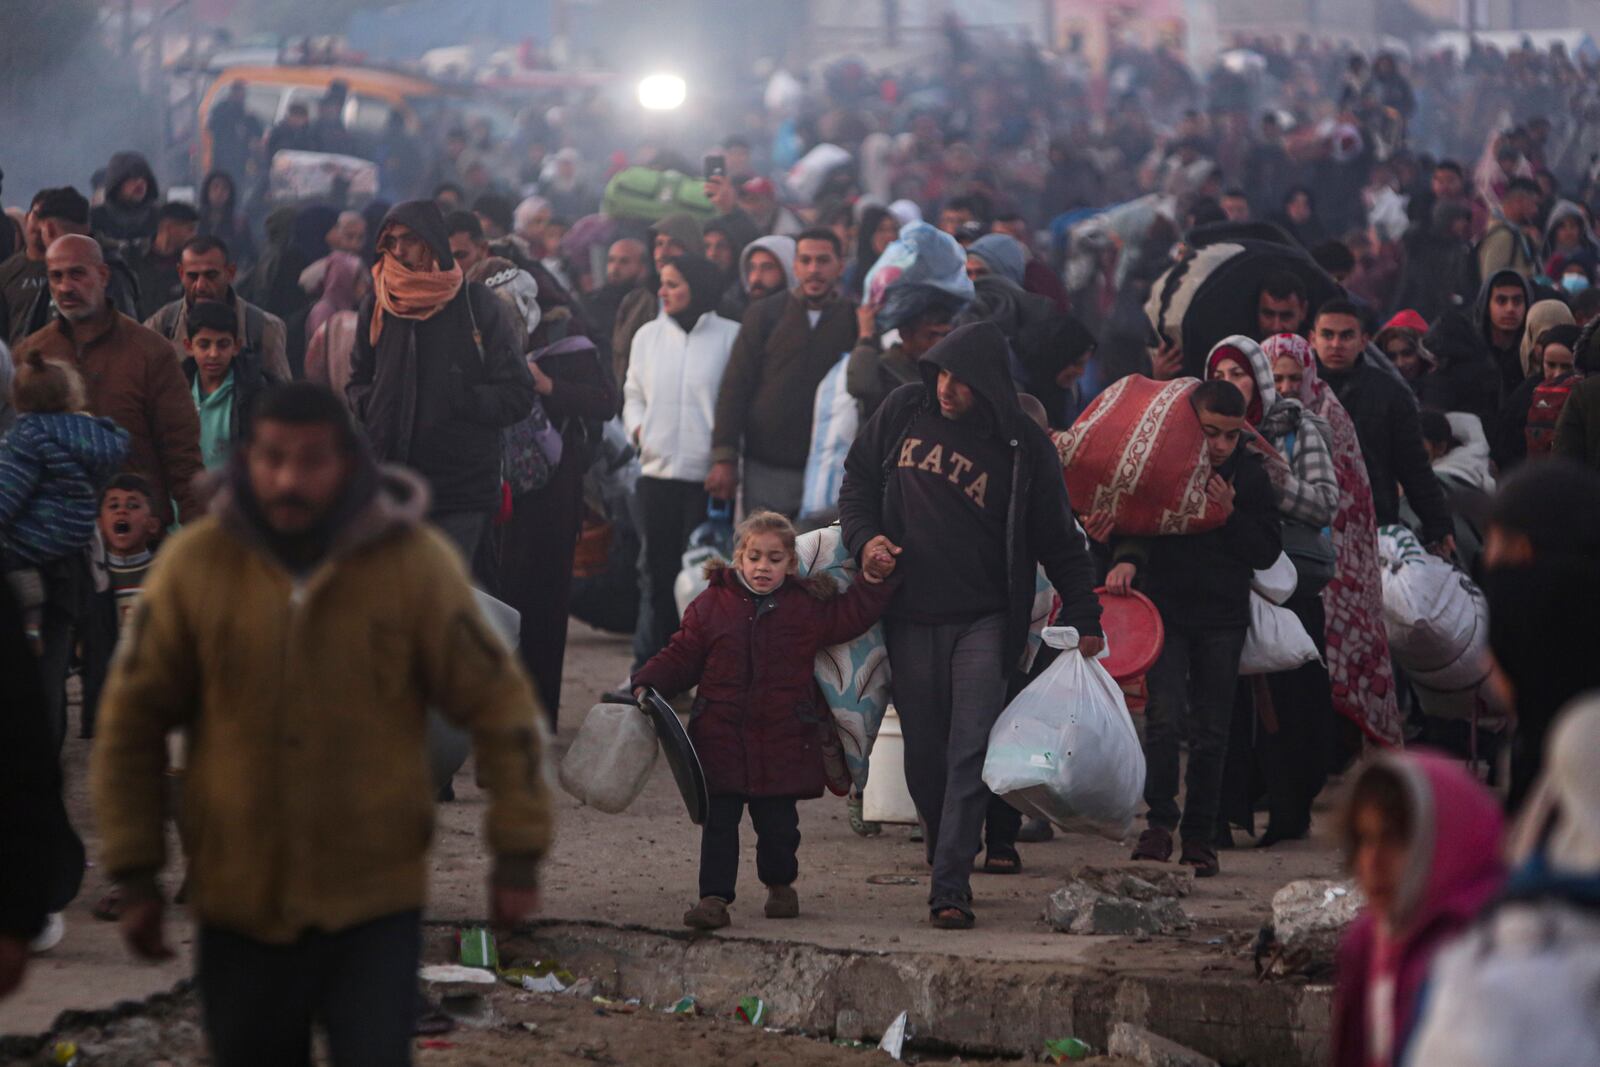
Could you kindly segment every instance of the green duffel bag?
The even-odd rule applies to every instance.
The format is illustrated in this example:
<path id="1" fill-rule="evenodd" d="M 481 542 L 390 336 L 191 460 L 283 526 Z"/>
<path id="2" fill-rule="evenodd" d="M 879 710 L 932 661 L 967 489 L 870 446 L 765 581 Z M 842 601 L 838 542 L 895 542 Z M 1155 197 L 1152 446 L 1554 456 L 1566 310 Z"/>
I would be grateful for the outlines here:
<path id="1" fill-rule="evenodd" d="M 602 212 L 613 219 L 633 219 L 653 223 L 671 214 L 688 213 L 700 218 L 710 218 L 714 213 L 714 207 L 704 195 L 702 179 L 690 177 L 675 171 L 660 171 L 640 166 L 624 168 L 608 182 L 603 197 Z"/>

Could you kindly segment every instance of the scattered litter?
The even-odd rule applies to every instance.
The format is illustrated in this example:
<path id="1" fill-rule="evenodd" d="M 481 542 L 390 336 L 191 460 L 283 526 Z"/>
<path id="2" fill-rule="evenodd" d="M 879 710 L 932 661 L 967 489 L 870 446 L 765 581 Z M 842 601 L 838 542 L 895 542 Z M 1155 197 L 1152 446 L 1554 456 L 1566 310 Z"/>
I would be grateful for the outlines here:
<path id="1" fill-rule="evenodd" d="M 736 1018 L 753 1026 L 761 1026 L 765 1019 L 767 1010 L 765 1003 L 760 997 L 746 996 L 739 999 L 734 1014 Z"/>
<path id="2" fill-rule="evenodd" d="M 865 879 L 868 884 L 880 886 L 917 886 L 923 884 L 923 879 L 911 875 L 891 874 L 874 874 Z"/>
<path id="3" fill-rule="evenodd" d="M 59 1067 L 78 1067 L 81 1062 L 78 1048 L 75 1043 L 68 1041 L 56 1042 L 53 1047 L 51 1055 L 51 1063 Z"/>
<path id="4" fill-rule="evenodd" d="M 907 1038 L 909 1026 L 908 1021 L 908 1011 L 902 1011 L 894 1020 L 885 1032 L 878 1046 L 879 1050 L 886 1051 L 896 1062 L 901 1059 L 904 1045 Z"/>
<path id="5" fill-rule="evenodd" d="M 456 1043 L 441 1039 L 431 1038 L 419 1041 L 419 1047 L 423 1049 L 436 1050 L 446 1050 L 456 1048 Z"/>
<path id="6" fill-rule="evenodd" d="M 459 934 L 460 963 L 467 966 L 497 970 L 499 965 L 498 954 L 493 934 L 481 927 L 463 930 Z"/>
<path id="7" fill-rule="evenodd" d="M 500 968 L 497 972 L 501 978 L 510 984 L 531 992 L 546 993 L 561 993 L 569 991 L 579 980 L 557 961 L 535 960 L 531 965 Z"/>
<path id="8" fill-rule="evenodd" d="M 493 973 L 478 967 L 453 964 L 441 964 L 422 967 L 419 971 L 419 976 L 424 982 L 435 983 L 459 983 L 494 984 L 496 979 Z"/>
<path id="9" fill-rule="evenodd" d="M 832 1043 L 836 1046 L 858 1050 L 870 1050 L 877 1047 L 863 1041 L 843 1038 L 836 1038 Z"/>
<path id="10" fill-rule="evenodd" d="M 697 1000 L 692 994 L 683 997 L 666 1009 L 666 1013 L 683 1016 L 694 1016 L 699 1014 Z"/>
<path id="11" fill-rule="evenodd" d="M 1083 1041 L 1074 1037 L 1046 1040 L 1044 1048 L 1044 1057 L 1046 1062 L 1056 1064 L 1084 1060 L 1092 1053 L 1091 1047 Z"/>
<path id="12" fill-rule="evenodd" d="M 536 1033 L 539 1029 L 539 1023 L 528 1021 L 524 1021 L 519 1024 L 522 1029 L 530 1033 Z"/>

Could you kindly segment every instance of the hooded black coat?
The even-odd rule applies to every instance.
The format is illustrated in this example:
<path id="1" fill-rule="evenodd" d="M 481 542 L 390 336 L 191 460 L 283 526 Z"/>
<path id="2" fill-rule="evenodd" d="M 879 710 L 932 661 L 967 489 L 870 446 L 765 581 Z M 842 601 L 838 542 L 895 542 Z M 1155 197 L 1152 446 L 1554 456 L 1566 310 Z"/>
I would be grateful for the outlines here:
<path id="1" fill-rule="evenodd" d="M 537 392 L 522 354 L 524 342 L 500 298 L 481 284 L 464 282 L 455 297 L 439 312 L 424 321 L 389 317 L 375 347 L 370 338 L 371 318 L 376 312 L 374 295 L 366 296 L 360 307 L 347 398 L 380 461 L 406 463 L 429 480 L 433 493 L 433 514 L 495 509 L 500 499 L 502 430 L 529 415 Z M 452 263 L 443 217 L 433 201 L 409 201 L 390 210 L 383 225 L 405 224 L 426 240 L 441 264 Z"/>
<path id="2" fill-rule="evenodd" d="M 1494 343 L 1492 326 L 1489 316 L 1490 295 L 1496 285 L 1508 285 L 1514 282 L 1522 288 L 1525 298 L 1525 309 L 1531 309 L 1535 301 L 1534 289 L 1529 280 L 1514 270 L 1498 270 L 1484 280 L 1474 304 L 1474 321 L 1488 353 L 1499 373 L 1501 396 L 1508 395 L 1518 387 L 1526 376 L 1521 362 L 1521 345 L 1523 334 L 1521 327 L 1507 348 L 1497 348 Z"/>
<path id="3" fill-rule="evenodd" d="M 1320 372 L 1350 416 L 1355 427 L 1369 477 L 1377 522 L 1379 526 L 1399 523 L 1400 486 L 1422 523 L 1421 537 L 1430 545 L 1453 532 L 1453 524 L 1440 483 L 1431 468 L 1423 443 L 1416 398 L 1395 373 L 1374 366 L 1371 349 L 1366 350 L 1349 371 L 1333 372 L 1321 365 Z"/>
<path id="4" fill-rule="evenodd" d="M 1394 308 L 1415 310 L 1430 323 L 1449 308 L 1465 309 L 1479 291 L 1478 265 L 1470 242 L 1456 237 L 1451 231 L 1456 220 L 1463 215 L 1470 219 L 1471 211 L 1463 205 L 1448 202 L 1436 206 L 1427 222 L 1414 227 L 1402 238 L 1405 253 L 1399 288 L 1393 304 Z"/>
<path id="5" fill-rule="evenodd" d="M 114 154 L 108 165 L 105 184 L 106 200 L 92 209 L 90 217 L 91 230 L 98 237 L 115 242 L 149 241 L 155 237 L 160 200 L 159 187 L 151 166 L 142 154 L 129 151 Z M 133 177 L 144 177 L 147 183 L 146 195 L 138 203 L 130 204 L 115 200 L 116 194 L 123 182 Z"/>
<path id="6" fill-rule="evenodd" d="M 1004 561 L 1008 603 L 1003 662 L 1019 664 L 1032 615 L 1037 569 L 1040 564 L 1062 600 L 1059 624 L 1073 626 L 1084 636 L 1101 636 L 1099 602 L 1094 592 L 1095 574 L 1084 536 L 1075 527 L 1056 448 L 1046 433 L 1022 412 L 1008 368 L 1006 337 L 994 323 L 980 322 L 959 327 L 929 351 L 920 363 L 925 381 L 901 386 L 889 395 L 859 433 L 848 454 L 840 497 L 840 512 L 844 541 L 857 559 L 868 542 L 880 534 L 903 546 L 909 538 L 937 537 L 937 530 L 908 530 L 896 479 L 890 477 L 911 424 L 920 414 L 939 412 L 935 382 L 943 369 L 973 389 L 985 409 L 981 427 L 1010 452 L 1011 464 Z"/>
<path id="7" fill-rule="evenodd" d="M 1481 335 L 1462 311 L 1446 310 L 1437 319 L 1423 340 L 1424 347 L 1437 358 L 1437 367 L 1419 379 L 1417 392 L 1421 406 L 1445 412 L 1456 411 L 1477 415 L 1487 432 L 1494 425 L 1499 405 L 1500 375 L 1484 347 Z"/>

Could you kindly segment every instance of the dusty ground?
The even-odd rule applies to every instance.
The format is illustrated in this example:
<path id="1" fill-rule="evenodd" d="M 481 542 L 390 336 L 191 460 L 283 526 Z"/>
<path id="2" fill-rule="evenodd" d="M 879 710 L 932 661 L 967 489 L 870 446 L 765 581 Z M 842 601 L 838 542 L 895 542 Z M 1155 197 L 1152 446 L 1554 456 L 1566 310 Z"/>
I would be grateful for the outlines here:
<path id="1" fill-rule="evenodd" d="M 661 1067 L 865 1067 L 890 1061 L 876 1049 L 842 1047 L 827 1040 L 754 1027 L 736 1019 L 668 1014 L 630 1005 L 601 1006 L 586 998 L 519 992 L 501 984 L 489 991 L 473 1022 L 440 1037 L 419 1039 L 414 1052 L 417 1067 L 500 1067 L 513 1063 L 560 1067 L 594 1064 Z M 149 1050 L 160 1049 L 155 1067 L 208 1063 L 194 999 L 191 995 L 169 999 L 138 1016 L 72 1026 L 34 1054 L 2 1061 L 32 1064 L 50 1063 L 58 1048 L 70 1041 L 93 1067 L 153 1067 Z M 906 1054 L 906 1062 L 930 1065 L 999 1063 L 995 1061 Z M 1087 1067 L 1136 1067 L 1128 1060 L 1097 1056 L 1084 1062 Z"/>
<path id="2" fill-rule="evenodd" d="M 1039 920 L 1044 897 L 1080 863 L 1125 860 L 1127 845 L 1077 835 L 1023 848 L 1025 870 L 1015 877 L 974 876 L 979 928 L 971 933 L 940 932 L 927 926 L 922 846 L 908 841 L 908 827 L 886 827 L 882 838 L 860 839 L 849 831 L 843 801 L 831 797 L 802 805 L 801 918 L 781 923 L 763 919 L 748 831 L 734 924 L 721 936 L 779 938 L 844 949 L 936 952 L 1001 959 L 1170 962 L 1177 969 L 1247 971 L 1237 946 L 1263 921 L 1272 892 L 1292 878 L 1335 876 L 1338 864 L 1330 846 L 1317 838 L 1262 851 L 1242 849 L 1222 854 L 1223 876 L 1199 884 L 1184 905 L 1198 926 L 1183 943 L 1076 937 L 1053 933 Z M 643 796 L 625 813 L 611 817 L 581 806 L 557 789 L 558 841 L 543 873 L 545 916 L 678 929 L 682 913 L 694 900 L 699 831 L 688 821 L 665 766 L 659 764 Z M 462 1038 L 457 1056 L 434 1063 L 512 1062 L 510 1049 L 528 1047 L 524 1062 L 575 1063 L 573 1048 L 598 1034 L 609 1050 L 585 1062 L 814 1064 L 858 1062 L 858 1054 L 810 1042 L 744 1059 L 723 1048 L 724 1027 L 659 1018 L 597 1016 L 566 1001 L 511 1001 L 506 1014 L 524 1010 L 551 1035 L 530 1046 L 526 1030 L 491 1029 Z M 93 920 L 88 911 L 106 887 L 100 871 L 90 870 L 83 892 L 67 914 L 67 939 L 51 955 L 37 960 L 22 991 L 0 1006 L 0 1034 L 42 1033 L 64 1009 L 97 1009 L 169 989 L 189 972 L 189 931 L 176 921 L 171 932 L 182 957 L 160 968 L 132 963 L 109 926 Z M 487 862 L 478 840 L 484 805 L 469 766 L 456 780 L 458 802 L 441 807 L 433 857 L 432 918 L 446 923 L 482 919 Z M 591 703 L 626 674 L 627 642 L 573 622 L 559 748 L 565 747 Z M 85 800 L 86 743 L 73 739 L 68 746 L 69 806 L 93 853 L 95 835 Z M 674 1027 L 672 1044 L 693 1033 L 700 1058 L 661 1060 L 661 1027 Z"/>

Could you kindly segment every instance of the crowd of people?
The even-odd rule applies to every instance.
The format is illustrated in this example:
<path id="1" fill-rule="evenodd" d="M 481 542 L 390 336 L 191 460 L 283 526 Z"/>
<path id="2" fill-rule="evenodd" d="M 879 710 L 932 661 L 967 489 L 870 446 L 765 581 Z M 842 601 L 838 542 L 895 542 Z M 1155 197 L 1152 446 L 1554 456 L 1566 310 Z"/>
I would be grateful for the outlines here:
<path id="1" fill-rule="evenodd" d="M 481 124 L 444 126 L 434 147 L 399 120 L 369 144 L 343 129 L 339 92 L 267 129 L 235 85 L 209 117 L 216 164 L 192 204 L 165 198 L 147 161 L 119 151 L 89 186 L 41 189 L 3 234 L 0 520 L 7 689 L 5 819 L 28 862 L 0 911 L 0 995 L 62 934 L 59 912 L 79 892 L 85 859 L 59 801 L 69 673 L 78 664 L 103 867 L 116 886 L 96 907 L 144 958 L 162 958 L 167 770 L 180 771 L 188 905 L 200 923 L 198 979 L 217 1063 L 300 1062 L 314 1016 L 328 1029 L 335 1062 L 407 1062 L 432 801 L 423 753 L 430 705 L 471 731 L 489 807 L 493 915 L 512 922 L 530 914 L 553 820 L 539 762 L 557 717 L 579 538 L 632 533 L 638 558 L 612 558 L 634 645 L 626 692 L 696 693 L 690 725 L 711 788 L 693 929 L 730 924 L 741 819 L 749 807 L 769 919 L 800 914 L 797 802 L 833 787 L 812 658 L 881 620 L 930 878 L 928 921 L 943 930 L 975 925 L 972 873 L 1020 871 L 1019 845 L 1052 834 L 992 795 L 981 777 L 991 727 L 1053 650 L 1022 667 L 1041 572 L 1087 658 L 1103 649 L 1101 596 L 1148 595 L 1163 619 L 1166 643 L 1147 677 L 1145 826 L 1130 856 L 1216 877 L 1240 830 L 1264 847 L 1310 834 L 1313 801 L 1369 747 L 1384 754 L 1355 771 L 1341 832 L 1370 906 L 1342 961 L 1335 1039 L 1341 1064 L 1532 1062 L 1450 1025 L 1480 1007 L 1509 1012 L 1460 954 L 1476 943 L 1512 976 L 1549 953 L 1593 967 L 1595 708 L 1581 697 L 1600 683 L 1580 625 L 1600 589 L 1600 187 L 1593 174 L 1600 71 L 1557 50 L 1400 62 L 1257 40 L 1202 77 L 1164 50 L 1118 50 L 1104 99 L 1070 59 L 989 52 L 952 24 L 940 75 L 877 76 L 845 63 L 810 85 L 773 79 L 757 127 L 709 142 L 702 166 L 663 149 L 589 168 L 603 131 L 531 122 L 503 145 Z M 1058 439 L 1114 381 L 1184 379 L 1204 451 L 1167 478 L 1192 482 L 1220 524 L 1202 531 L 1131 537 L 1107 503 L 1067 498 Z M 1401 526 L 1484 589 L 1504 725 L 1445 723 L 1424 714 L 1392 660 L 1383 624 L 1378 529 Z M 1297 669 L 1241 679 L 1255 575 L 1285 554 L 1299 576 L 1290 610 L 1320 653 Z M 366 152 L 380 168 L 379 200 L 268 205 L 262 177 L 281 150 Z M 1272 260 L 1203 347 L 1162 328 L 1172 291 L 1226 245 Z M 601 211 L 605 184 L 629 162 L 684 176 L 697 195 L 649 216 Z M 863 577 L 846 594 L 797 573 L 796 534 L 833 523 Z M 673 588 L 699 527 L 743 515 L 706 590 L 681 612 Z M 508 653 L 473 602 L 472 584 L 520 613 L 518 647 Z M 623 508 L 596 504 L 595 478 L 637 458 Z M 826 390 L 839 390 L 855 431 L 837 442 L 820 430 Z M 1517 821 L 1508 881 L 1501 806 Z M 1567 932 L 1545 941 L 1528 932 L 1528 913 Z M 877 835 L 851 790 L 851 827 Z"/>

